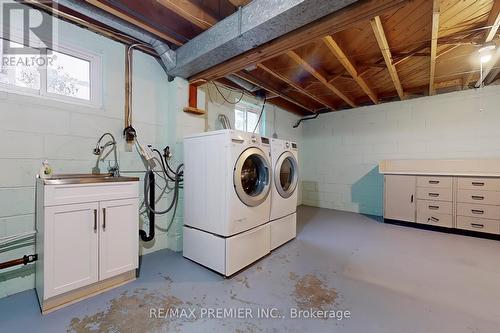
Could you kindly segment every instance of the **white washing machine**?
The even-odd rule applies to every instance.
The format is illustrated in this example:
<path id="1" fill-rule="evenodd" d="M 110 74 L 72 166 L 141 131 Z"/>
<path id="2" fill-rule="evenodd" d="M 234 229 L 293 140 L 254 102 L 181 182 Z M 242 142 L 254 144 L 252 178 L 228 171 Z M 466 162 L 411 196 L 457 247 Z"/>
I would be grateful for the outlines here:
<path id="1" fill-rule="evenodd" d="M 249 133 L 232 130 L 222 130 L 194 135 L 184 138 L 184 203 L 183 256 L 227 276 L 230 276 L 270 252 L 270 229 L 269 218 L 270 208 L 271 176 L 270 143 L 268 138 Z"/>
<path id="2" fill-rule="evenodd" d="M 271 249 L 274 249 L 296 237 L 296 225 L 297 187 L 299 179 L 298 160 L 298 148 L 297 143 L 291 141 L 272 138 L 271 141 L 271 154 L 273 175 L 272 184 L 270 219 L 271 239 Z"/>

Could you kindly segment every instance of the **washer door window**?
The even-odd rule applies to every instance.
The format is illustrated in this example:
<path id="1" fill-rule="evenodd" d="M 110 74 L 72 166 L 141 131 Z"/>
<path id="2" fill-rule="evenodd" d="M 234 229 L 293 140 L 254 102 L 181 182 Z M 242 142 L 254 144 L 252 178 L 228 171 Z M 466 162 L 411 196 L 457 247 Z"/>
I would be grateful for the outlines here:
<path id="1" fill-rule="evenodd" d="M 269 173 L 269 163 L 263 151 L 257 148 L 249 148 L 242 153 L 238 159 L 235 166 L 233 180 L 236 192 L 241 201 L 248 206 L 254 207 L 259 205 L 266 200 L 270 190 Z"/>
<path id="2" fill-rule="evenodd" d="M 278 158 L 274 172 L 274 180 L 276 188 L 278 192 L 283 198 L 287 198 L 291 196 L 295 190 L 298 182 L 298 166 L 297 162 L 295 158 L 291 152 L 285 152 Z"/>

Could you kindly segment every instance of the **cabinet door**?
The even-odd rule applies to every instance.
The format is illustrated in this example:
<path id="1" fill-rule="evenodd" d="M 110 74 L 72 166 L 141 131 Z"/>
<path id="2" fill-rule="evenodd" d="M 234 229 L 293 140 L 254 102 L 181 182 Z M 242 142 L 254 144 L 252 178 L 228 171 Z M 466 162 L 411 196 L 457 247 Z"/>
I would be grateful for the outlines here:
<path id="1" fill-rule="evenodd" d="M 45 282 L 44 295 L 45 299 L 91 284 L 98 281 L 98 203 L 85 203 L 47 207 L 45 211 L 44 260 L 44 278 Z"/>
<path id="2" fill-rule="evenodd" d="M 103 280 L 134 269 L 138 267 L 139 222 L 138 211 L 138 204 L 137 199 L 124 199 L 122 200 L 106 201 L 100 202 L 100 217 L 99 258 L 99 279 Z"/>
<path id="3" fill-rule="evenodd" d="M 385 186 L 384 193 L 385 191 L 384 206 L 384 218 L 410 222 L 415 222 L 415 214 L 416 210 L 415 205 L 416 176 L 398 175 L 385 175 Z"/>

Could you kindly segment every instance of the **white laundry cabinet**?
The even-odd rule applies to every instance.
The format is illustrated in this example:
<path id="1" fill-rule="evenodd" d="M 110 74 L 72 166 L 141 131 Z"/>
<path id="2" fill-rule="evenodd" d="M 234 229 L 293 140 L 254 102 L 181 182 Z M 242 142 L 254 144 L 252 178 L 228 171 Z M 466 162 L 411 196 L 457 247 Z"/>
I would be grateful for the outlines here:
<path id="1" fill-rule="evenodd" d="M 37 180 L 37 194 L 36 225 L 37 233 L 36 246 L 39 259 L 36 264 L 36 288 L 42 310 L 45 313 L 134 279 L 136 275 L 135 271 L 138 266 L 138 221 L 138 181 L 111 182 L 82 184 L 45 184 L 43 180 Z"/>
<path id="2" fill-rule="evenodd" d="M 380 172 L 384 174 L 384 218 L 414 223 L 500 235 L 500 160 L 405 160 L 403 161 L 382 161 L 379 167 Z"/>

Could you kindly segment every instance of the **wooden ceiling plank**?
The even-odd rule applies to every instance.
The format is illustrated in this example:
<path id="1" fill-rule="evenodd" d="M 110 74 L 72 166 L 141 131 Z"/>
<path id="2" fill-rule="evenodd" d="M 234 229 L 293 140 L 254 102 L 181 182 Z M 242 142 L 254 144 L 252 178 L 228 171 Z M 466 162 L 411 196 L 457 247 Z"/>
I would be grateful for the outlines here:
<path id="1" fill-rule="evenodd" d="M 350 75 L 368 96 L 374 104 L 378 104 L 378 98 L 374 91 L 370 88 L 366 82 L 359 74 L 357 70 L 354 66 L 352 62 L 347 56 L 341 48 L 331 36 L 323 37 L 323 40 L 326 45 L 334 55 L 345 68 Z"/>
<path id="2" fill-rule="evenodd" d="M 307 62 L 299 56 L 296 52 L 292 51 L 287 51 L 287 55 L 305 70 L 308 72 L 324 85 L 327 88 L 343 100 L 352 107 L 356 107 L 355 102 L 348 97 L 332 84 L 320 73 Z"/>
<path id="3" fill-rule="evenodd" d="M 178 46 L 183 45 L 183 42 L 154 28 L 149 25 L 138 20 L 117 10 L 112 7 L 105 4 L 97 0 L 85 0 L 86 2 L 119 18 L 130 23 L 161 38 Z"/>
<path id="4" fill-rule="evenodd" d="M 473 80 L 474 72 L 470 72 L 464 76 L 463 79 L 462 85 L 462 89 L 468 89 L 469 87 L 470 82 Z"/>
<path id="5" fill-rule="evenodd" d="M 208 13 L 203 7 L 199 6 L 196 2 L 187 0 L 155 0 L 159 3 L 166 8 L 180 16 L 184 19 L 195 25 L 200 28 L 206 30 L 217 23 L 218 19 Z"/>
<path id="6" fill-rule="evenodd" d="M 251 2 L 251 0 L 228 0 L 233 6 L 237 7 L 244 6 Z"/>
<path id="7" fill-rule="evenodd" d="M 239 77 L 275 95 L 277 95 L 286 100 L 298 106 L 303 109 L 308 111 L 311 113 L 316 113 L 310 107 L 306 106 L 292 97 L 285 94 L 274 87 L 270 84 L 259 79 L 253 75 L 243 71 L 238 72 L 233 74 Z"/>
<path id="8" fill-rule="evenodd" d="M 397 9 L 407 4 L 410 0 L 366 0 L 354 6 L 350 6 L 344 10 L 334 13 L 290 33 L 235 57 L 230 60 L 208 69 L 189 78 L 190 81 L 195 81 L 199 79 L 213 80 L 241 70 L 257 63 L 261 63 L 285 53 L 289 50 L 294 49 L 307 44 L 316 39 L 345 30 L 354 26 L 359 22 L 365 20 L 369 20 L 388 11 Z"/>
<path id="9" fill-rule="evenodd" d="M 500 26 L 500 0 L 495 0 L 487 21 L 487 26 L 491 27 L 488 32 L 486 36 L 485 42 L 489 42 L 492 41 L 496 34 Z"/>
<path id="10" fill-rule="evenodd" d="M 372 29 L 374 33 L 388 70 L 399 97 L 402 99 L 404 98 L 404 94 L 403 90 L 396 68 L 392 62 L 392 57 L 391 53 L 385 33 L 379 16 L 377 16 L 371 20 Z"/>
<path id="11" fill-rule="evenodd" d="M 440 12 L 439 7 L 439 0 L 433 0 L 432 21 L 431 44 L 430 72 L 429 89 L 429 95 L 435 95 L 435 89 L 434 85 L 435 77 L 436 63 L 437 47 L 439 27 L 439 16 Z"/>
<path id="12" fill-rule="evenodd" d="M 262 64 L 257 64 L 257 67 L 265 71 L 271 75 L 277 78 L 286 83 L 290 86 L 296 89 L 296 90 L 312 99 L 328 108 L 332 109 L 334 112 L 335 108 L 332 103 L 330 103 L 312 94 L 306 90 L 301 86 L 285 76 L 277 72 Z"/>

